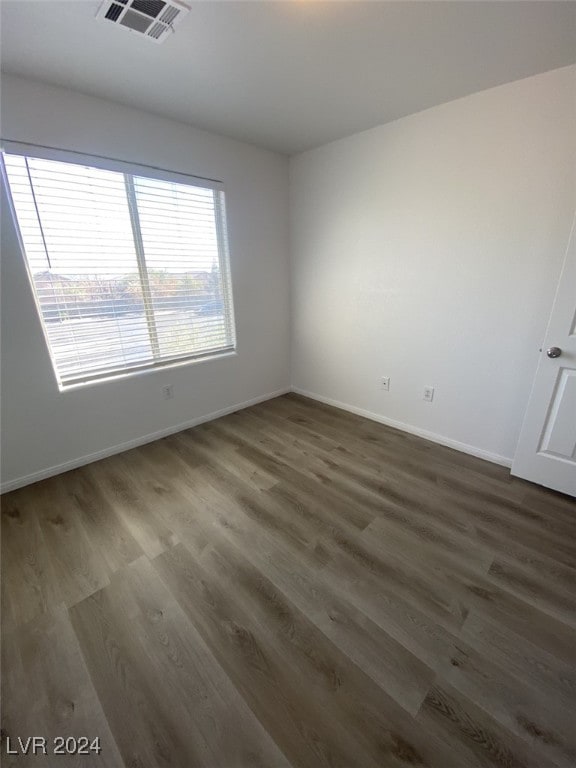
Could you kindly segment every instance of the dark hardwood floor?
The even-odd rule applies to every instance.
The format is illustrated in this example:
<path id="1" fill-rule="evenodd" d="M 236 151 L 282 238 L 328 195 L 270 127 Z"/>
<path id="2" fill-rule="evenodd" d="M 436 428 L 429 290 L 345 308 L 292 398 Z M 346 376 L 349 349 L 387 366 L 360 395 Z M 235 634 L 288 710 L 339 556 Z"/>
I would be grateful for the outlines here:
<path id="1" fill-rule="evenodd" d="M 2 503 L 3 665 L 3 750 L 18 748 L 17 737 L 44 736 L 50 754 L 55 736 L 100 738 L 101 753 L 75 757 L 4 755 L 3 765 L 218 768 L 411 768 L 415 766 L 443 768 L 566 768 L 576 766 L 576 502 L 512 477 L 505 469 L 291 394 L 3 496 Z"/>

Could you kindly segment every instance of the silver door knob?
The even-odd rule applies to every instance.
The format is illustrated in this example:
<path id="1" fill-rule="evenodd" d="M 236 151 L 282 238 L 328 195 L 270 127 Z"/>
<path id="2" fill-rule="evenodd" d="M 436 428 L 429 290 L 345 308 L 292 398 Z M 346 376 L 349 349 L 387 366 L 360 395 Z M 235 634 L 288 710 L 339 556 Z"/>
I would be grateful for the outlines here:
<path id="1" fill-rule="evenodd" d="M 548 349 L 547 349 L 546 353 L 549 358 L 557 358 L 561 356 L 562 352 L 561 348 L 554 346 Z"/>

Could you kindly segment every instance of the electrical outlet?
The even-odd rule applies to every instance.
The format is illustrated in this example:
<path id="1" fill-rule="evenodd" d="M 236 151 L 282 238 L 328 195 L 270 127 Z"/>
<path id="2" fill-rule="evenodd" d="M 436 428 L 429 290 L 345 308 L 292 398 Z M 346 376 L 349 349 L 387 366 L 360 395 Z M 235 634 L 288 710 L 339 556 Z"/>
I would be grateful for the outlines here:
<path id="1" fill-rule="evenodd" d="M 432 402 L 434 397 L 434 387 L 429 386 L 425 386 L 424 389 L 423 397 L 424 401 L 428 402 Z"/>
<path id="2" fill-rule="evenodd" d="M 380 381 L 380 387 L 382 390 L 389 391 L 390 385 L 390 378 L 388 377 L 382 377 Z"/>
<path id="3" fill-rule="evenodd" d="M 173 399 L 174 395 L 174 389 L 173 385 L 167 385 L 162 388 L 162 391 L 163 399 L 167 400 L 172 399 Z"/>

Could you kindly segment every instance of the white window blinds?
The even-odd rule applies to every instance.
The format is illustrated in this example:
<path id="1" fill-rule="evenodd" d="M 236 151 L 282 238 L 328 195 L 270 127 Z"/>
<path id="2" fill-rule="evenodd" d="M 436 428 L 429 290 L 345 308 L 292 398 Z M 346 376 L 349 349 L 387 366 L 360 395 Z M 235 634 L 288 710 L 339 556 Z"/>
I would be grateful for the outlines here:
<path id="1" fill-rule="evenodd" d="M 4 155 L 4 162 L 32 286 L 60 387 L 123 373 L 230 351 L 235 347 L 223 194 L 217 183 L 179 176 L 177 182 L 167 173 L 152 174 L 128 172 L 117 163 L 109 170 L 100 159 L 93 165 L 14 153 L 9 150 Z"/>

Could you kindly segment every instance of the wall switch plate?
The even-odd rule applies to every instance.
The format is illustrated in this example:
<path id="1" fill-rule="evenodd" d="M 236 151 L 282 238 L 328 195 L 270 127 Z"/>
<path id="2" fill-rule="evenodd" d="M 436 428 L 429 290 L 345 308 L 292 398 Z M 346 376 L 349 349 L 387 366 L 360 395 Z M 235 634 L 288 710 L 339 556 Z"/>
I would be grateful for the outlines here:
<path id="1" fill-rule="evenodd" d="M 173 385 L 167 385 L 162 388 L 162 391 L 163 399 L 167 400 L 169 399 L 173 399 L 174 395 L 174 389 Z"/>
<path id="2" fill-rule="evenodd" d="M 389 391 L 390 385 L 390 378 L 388 377 L 382 377 L 380 381 L 380 387 L 382 390 Z"/>
<path id="3" fill-rule="evenodd" d="M 434 387 L 429 386 L 425 386 L 424 389 L 423 397 L 424 401 L 428 402 L 432 402 L 434 397 Z"/>

